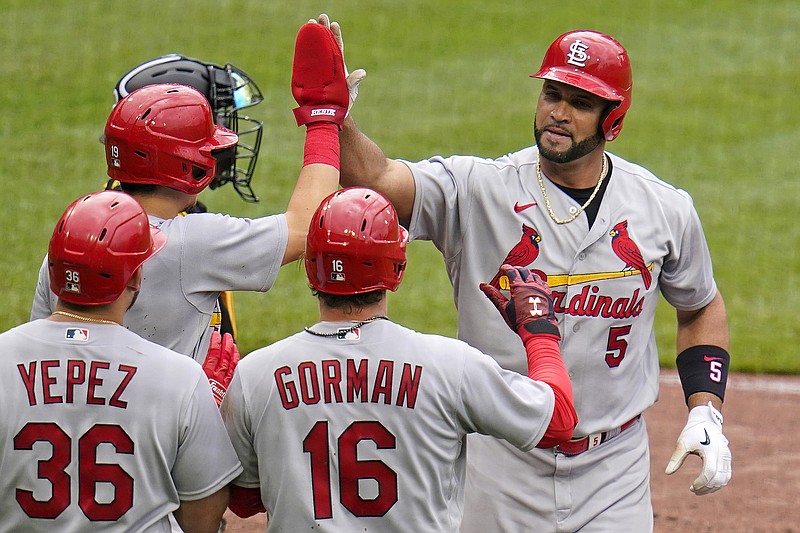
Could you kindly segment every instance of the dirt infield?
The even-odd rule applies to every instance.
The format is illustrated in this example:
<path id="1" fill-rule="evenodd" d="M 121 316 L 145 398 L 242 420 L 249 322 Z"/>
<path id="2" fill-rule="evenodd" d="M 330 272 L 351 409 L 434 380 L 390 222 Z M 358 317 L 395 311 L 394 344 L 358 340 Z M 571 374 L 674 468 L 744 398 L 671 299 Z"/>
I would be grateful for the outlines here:
<path id="1" fill-rule="evenodd" d="M 687 489 L 699 472 L 700 458 L 689 457 L 681 469 L 670 477 L 663 472 L 674 448 L 675 441 L 686 420 L 686 411 L 679 383 L 674 373 L 664 371 L 662 375 L 661 398 L 646 414 L 651 446 L 651 477 L 656 533 L 800 533 L 800 396 L 800 378 L 753 376 L 735 373 L 729 377 L 724 410 L 726 435 L 730 441 L 733 458 L 733 478 L 727 487 L 716 493 L 701 497 L 694 495 Z M 265 520 L 263 515 L 242 521 L 228 511 L 226 532 L 252 533 L 264 530 Z M 619 532 L 626 531 L 621 524 Z"/>

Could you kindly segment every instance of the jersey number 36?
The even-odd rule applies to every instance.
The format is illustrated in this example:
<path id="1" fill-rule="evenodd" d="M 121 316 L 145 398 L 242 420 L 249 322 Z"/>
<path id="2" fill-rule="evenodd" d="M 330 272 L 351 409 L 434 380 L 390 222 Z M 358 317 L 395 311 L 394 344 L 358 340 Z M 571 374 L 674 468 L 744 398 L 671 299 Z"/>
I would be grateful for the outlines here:
<path id="1" fill-rule="evenodd" d="M 84 433 L 78 441 L 78 467 L 79 507 L 87 518 L 93 521 L 116 521 L 132 507 L 134 480 L 120 465 L 96 462 L 96 451 L 100 444 L 111 444 L 118 453 L 133 454 L 134 442 L 120 425 L 96 424 Z M 32 490 L 16 488 L 16 500 L 30 518 L 55 519 L 71 504 L 71 477 L 66 471 L 72 461 L 72 439 L 57 423 L 29 422 L 14 437 L 14 450 L 32 450 L 37 442 L 49 443 L 53 452 L 48 459 L 37 461 L 37 478 L 48 480 L 52 487 L 50 498 L 41 500 L 36 499 Z M 111 484 L 114 488 L 114 499 L 108 502 L 98 502 L 95 491 L 96 484 Z"/>

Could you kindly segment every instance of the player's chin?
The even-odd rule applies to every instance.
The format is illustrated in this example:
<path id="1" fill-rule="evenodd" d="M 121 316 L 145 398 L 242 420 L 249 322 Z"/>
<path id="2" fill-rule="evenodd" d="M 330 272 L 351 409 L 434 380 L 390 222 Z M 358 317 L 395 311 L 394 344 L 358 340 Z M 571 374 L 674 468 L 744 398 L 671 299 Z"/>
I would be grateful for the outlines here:
<path id="1" fill-rule="evenodd" d="M 568 155 L 572 147 L 572 143 L 561 145 L 555 144 L 545 141 L 538 144 L 540 155 L 543 159 L 557 163 L 562 163 Z"/>

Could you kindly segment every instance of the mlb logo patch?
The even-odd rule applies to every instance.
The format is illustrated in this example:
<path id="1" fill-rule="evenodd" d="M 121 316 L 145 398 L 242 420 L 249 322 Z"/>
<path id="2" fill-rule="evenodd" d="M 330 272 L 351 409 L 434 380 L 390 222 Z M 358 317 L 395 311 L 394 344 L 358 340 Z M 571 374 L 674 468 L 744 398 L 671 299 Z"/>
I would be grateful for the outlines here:
<path id="1" fill-rule="evenodd" d="M 340 328 L 337 333 L 337 340 L 360 340 L 360 328 L 354 328 L 356 329 L 348 328 Z"/>
<path id="2" fill-rule="evenodd" d="M 345 277 L 344 273 L 338 272 L 332 272 L 330 276 L 332 282 L 333 281 L 343 282 L 345 281 Z"/>
<path id="3" fill-rule="evenodd" d="M 69 340 L 78 341 L 84 341 L 84 342 L 89 340 L 89 330 L 81 328 L 67 328 L 65 332 L 65 339 Z"/>

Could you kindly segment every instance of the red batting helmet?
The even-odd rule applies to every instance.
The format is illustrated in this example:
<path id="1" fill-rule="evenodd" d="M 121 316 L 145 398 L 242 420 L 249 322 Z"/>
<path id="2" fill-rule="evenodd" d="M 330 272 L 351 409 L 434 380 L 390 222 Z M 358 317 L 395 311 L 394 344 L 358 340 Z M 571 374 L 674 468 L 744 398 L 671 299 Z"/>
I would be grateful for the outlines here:
<path id="1" fill-rule="evenodd" d="M 337 191 L 326 198 L 313 215 L 308 232 L 305 254 L 305 265 L 308 278 L 312 287 L 327 294 L 350 295 L 385 289 L 395 291 L 400 284 L 406 265 L 406 245 L 409 233 L 398 223 L 397 214 L 393 206 L 384 196 L 368 188 L 351 187 Z"/>
<path id="2" fill-rule="evenodd" d="M 601 126 L 606 140 L 611 141 L 620 133 L 625 115 L 631 104 L 632 76 L 628 55 L 623 46 L 613 38 L 605 34 L 588 30 L 568 32 L 562 35 L 551 44 L 545 55 L 540 70 L 530 77 L 553 80 L 580 88 L 611 102 L 617 103 L 606 116 Z"/>
<path id="3" fill-rule="evenodd" d="M 109 176 L 120 182 L 161 185 L 189 194 L 197 194 L 207 187 L 215 176 L 217 162 L 215 153 L 236 147 L 238 136 L 228 129 L 214 124 L 210 104 L 202 93 L 191 87 L 175 84 L 155 84 L 135 90 L 117 104 L 108 118 L 105 129 L 105 149 Z"/>
<path id="4" fill-rule="evenodd" d="M 118 191 L 102 191 L 84 196 L 71 204 L 58 221 L 49 244 L 48 261 L 51 290 L 61 299 L 70 303 L 90 306 L 111 303 L 120 296 L 134 273 L 144 262 L 164 246 L 167 238 L 158 229 L 150 225 L 145 211 L 133 197 Z"/>

